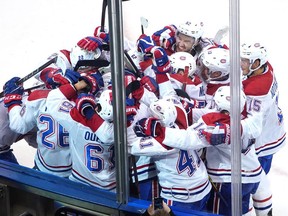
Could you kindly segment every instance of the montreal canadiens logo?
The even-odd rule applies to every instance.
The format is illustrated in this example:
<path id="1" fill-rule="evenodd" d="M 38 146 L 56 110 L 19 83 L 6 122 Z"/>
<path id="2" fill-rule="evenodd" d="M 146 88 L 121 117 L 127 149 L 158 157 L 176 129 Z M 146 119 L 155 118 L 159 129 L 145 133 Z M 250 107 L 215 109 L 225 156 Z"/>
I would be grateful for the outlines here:
<path id="1" fill-rule="evenodd" d="M 181 60 L 185 61 L 186 59 L 186 57 L 184 56 L 180 56 L 180 60 Z"/>
<path id="2" fill-rule="evenodd" d="M 161 106 L 157 105 L 159 106 L 157 106 L 154 108 L 158 111 L 161 111 Z"/>
<path id="3" fill-rule="evenodd" d="M 226 59 L 221 59 L 220 62 L 222 63 L 226 63 Z"/>

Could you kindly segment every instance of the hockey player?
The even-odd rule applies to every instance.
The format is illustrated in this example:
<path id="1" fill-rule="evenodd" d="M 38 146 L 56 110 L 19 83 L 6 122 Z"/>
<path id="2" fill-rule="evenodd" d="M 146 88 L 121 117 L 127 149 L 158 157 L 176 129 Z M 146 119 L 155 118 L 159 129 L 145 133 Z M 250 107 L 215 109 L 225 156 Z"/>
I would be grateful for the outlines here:
<path id="1" fill-rule="evenodd" d="M 24 135 L 15 132 L 10 129 L 9 124 L 9 117 L 7 109 L 4 105 L 4 100 L 5 99 L 1 98 L 0 103 L 0 131 L 1 129 L 0 138 L 0 160 L 3 160 L 18 164 L 18 163 L 17 159 L 13 153 L 13 149 L 11 147 L 13 144 L 23 139 L 31 146 L 34 148 L 37 148 L 36 135 L 36 131 L 32 130 L 27 133 Z M 22 95 L 24 102 L 27 98 L 27 94 Z"/>
<path id="2" fill-rule="evenodd" d="M 162 126 L 181 128 L 187 127 L 187 119 L 185 114 L 185 110 L 181 107 L 181 104 L 175 105 L 172 100 L 163 98 L 156 101 L 150 104 L 150 117 L 142 119 L 136 123 L 134 129 L 136 136 L 130 136 L 128 141 L 131 146 L 131 153 L 137 155 L 144 155 L 152 157 L 156 165 L 160 187 L 161 187 L 161 196 L 169 206 L 174 206 L 191 209 L 200 210 L 205 210 L 211 187 L 205 166 L 201 159 L 199 157 L 197 152 L 193 150 L 184 151 L 180 150 L 163 147 L 162 141 L 162 137 L 157 137 L 147 136 L 143 131 L 147 130 L 152 133 L 154 133 L 155 120 L 160 121 Z"/>
<path id="3" fill-rule="evenodd" d="M 86 88 L 87 84 L 83 80 L 73 85 L 69 84 L 63 85 L 49 93 L 47 99 L 47 108 L 56 121 L 63 125 L 69 133 L 69 141 L 72 159 L 72 172 L 69 178 L 73 181 L 110 191 L 115 191 L 116 186 L 115 171 L 114 135 L 113 130 L 113 124 L 110 119 L 113 119 L 112 110 L 112 105 L 111 101 L 112 95 L 111 90 L 104 90 L 101 94 L 98 100 L 98 105 L 96 103 L 94 94 L 81 93 L 76 101 L 76 105 L 72 107 L 71 111 L 67 110 L 67 98 L 68 101 L 77 96 L 77 94 Z M 94 119 L 96 124 L 93 124 L 94 131 L 87 126 L 89 122 L 93 121 Z M 88 111 L 86 114 L 87 107 L 92 107 L 92 112 Z M 99 112 L 95 113 L 96 105 Z M 94 84 L 98 85 L 96 80 Z M 96 91 L 100 89 L 95 87 Z"/>
<path id="4" fill-rule="evenodd" d="M 70 175 L 72 163 L 71 161 L 69 145 L 68 139 L 69 135 L 63 126 L 56 122 L 52 115 L 49 114 L 47 108 L 47 96 L 50 90 L 48 89 L 34 90 L 29 96 L 24 104 L 22 100 L 23 91 L 23 87 L 16 82 L 21 78 L 15 77 L 6 82 L 4 86 L 4 105 L 8 108 L 10 124 L 9 125 L 12 130 L 21 134 L 25 134 L 35 127 L 37 128 L 37 152 L 34 159 L 35 169 L 48 173 L 62 177 L 67 177 Z M 52 88 L 62 84 L 78 81 L 79 73 L 73 71 L 67 70 L 65 79 L 60 73 L 55 73 L 53 77 L 47 81 Z"/>
<path id="5" fill-rule="evenodd" d="M 256 149 L 256 153 L 263 168 L 268 175 L 271 166 L 273 155 L 281 149 L 285 145 L 286 133 L 284 126 L 284 121 L 282 113 L 278 105 L 279 93 L 278 84 L 272 67 L 268 60 L 267 50 L 261 43 L 255 42 L 257 43 L 246 43 L 242 44 L 240 51 L 242 73 L 244 78 L 243 83 L 242 81 L 244 91 L 247 96 L 247 105 L 248 118 L 241 122 L 243 133 L 244 134 L 256 139 L 255 145 Z M 255 209 L 257 215 L 272 215 L 272 196 L 269 190 L 269 185 L 263 181 L 261 181 L 258 192 L 253 196 Z"/>
<path id="6" fill-rule="evenodd" d="M 215 94 L 214 99 L 216 106 L 213 110 L 213 112 L 206 114 L 191 126 L 186 129 L 182 129 L 168 127 L 164 127 L 158 123 L 151 121 L 149 125 L 144 128 L 146 134 L 162 140 L 162 145 L 166 148 L 171 147 L 184 150 L 189 150 L 207 147 L 206 154 L 206 164 L 207 170 L 213 182 L 213 188 L 209 204 L 209 209 L 214 213 L 226 215 L 231 215 L 231 157 L 231 149 L 229 144 L 230 142 L 230 119 L 229 115 L 230 105 L 230 86 L 223 86 L 218 88 Z M 241 155 L 242 159 L 242 206 L 243 214 L 249 213 L 249 209 L 250 195 L 255 193 L 262 176 L 262 168 L 255 153 L 254 140 L 247 137 L 242 137 L 242 145 L 243 151 Z M 242 109 L 244 109 L 245 101 L 245 95 L 242 91 L 240 100 Z M 150 129 L 153 124 L 153 130 Z"/>
<path id="7" fill-rule="evenodd" d="M 196 62 L 192 55 L 187 52 L 177 52 L 169 56 L 170 63 L 172 68 L 172 72 L 169 76 L 174 89 L 181 89 L 186 92 L 189 96 L 194 102 L 195 106 L 193 107 L 201 108 L 205 107 L 206 103 L 203 84 L 202 85 L 202 80 L 195 74 L 196 68 Z M 188 71 L 185 71 L 185 67 L 188 67 Z"/>

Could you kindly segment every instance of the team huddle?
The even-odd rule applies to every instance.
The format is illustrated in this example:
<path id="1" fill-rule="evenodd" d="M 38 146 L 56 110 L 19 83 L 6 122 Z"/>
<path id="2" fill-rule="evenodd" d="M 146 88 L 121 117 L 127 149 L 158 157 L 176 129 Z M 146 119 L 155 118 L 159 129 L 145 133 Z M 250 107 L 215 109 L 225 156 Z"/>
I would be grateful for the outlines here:
<path id="1" fill-rule="evenodd" d="M 224 215 L 231 215 L 231 145 L 241 145 L 242 207 L 243 215 L 249 215 L 254 210 L 257 216 L 272 215 L 272 194 L 267 177 L 271 167 L 273 155 L 285 145 L 286 133 L 282 113 L 278 105 L 279 92 L 274 70 L 269 62 L 266 48 L 259 42 L 243 43 L 240 48 L 242 84 L 239 100 L 241 120 L 241 143 L 232 143 L 230 137 L 230 62 L 229 47 L 221 42 L 221 38 L 204 38 L 204 23 L 188 21 L 179 25 L 168 25 L 151 35 L 141 34 L 136 42 L 124 40 L 125 52 L 131 55 L 125 63 L 124 78 L 126 95 L 127 147 L 132 162 L 128 168 L 130 175 L 131 195 L 147 201 L 159 196 L 170 206 L 203 211 Z M 14 77 L 5 83 L 3 88 L 4 96 L 1 100 L 1 112 L 0 159 L 18 163 L 10 148 L 12 144 L 24 138 L 28 144 L 38 149 L 34 161 L 34 169 L 104 190 L 116 192 L 114 138 L 113 97 L 109 49 L 109 34 L 108 30 L 97 26 L 93 35 L 82 38 L 71 50 L 63 49 L 48 58 L 56 61 L 34 76 L 41 87 L 31 90 L 24 89 L 19 77 Z"/>

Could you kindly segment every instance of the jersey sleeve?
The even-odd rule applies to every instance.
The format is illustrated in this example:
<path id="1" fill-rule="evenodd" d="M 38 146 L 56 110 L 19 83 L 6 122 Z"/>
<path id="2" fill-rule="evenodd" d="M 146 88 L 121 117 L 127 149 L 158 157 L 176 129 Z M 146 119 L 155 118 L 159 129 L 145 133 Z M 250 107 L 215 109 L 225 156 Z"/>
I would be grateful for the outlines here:
<path id="1" fill-rule="evenodd" d="M 168 155 L 176 152 L 180 150 L 175 149 L 167 148 L 158 142 L 157 140 L 150 136 L 146 136 L 148 137 L 135 137 L 131 143 L 131 154 L 139 156 L 151 156 Z"/>
<path id="2" fill-rule="evenodd" d="M 38 115 L 38 111 L 41 106 L 45 103 L 46 98 L 41 96 L 41 97 L 36 96 L 36 97 L 33 96 L 38 94 L 38 91 L 34 91 L 31 100 L 23 100 L 23 105 L 21 106 L 14 106 L 9 112 L 9 119 L 10 123 L 9 125 L 12 131 L 22 134 L 26 134 L 27 133 L 37 126 L 37 124 L 36 120 Z"/>
<path id="3" fill-rule="evenodd" d="M 210 146 L 206 139 L 205 138 L 199 131 L 204 129 L 205 127 L 206 129 L 206 124 L 200 118 L 200 120 L 192 125 L 186 129 L 168 128 L 165 129 L 165 137 L 163 143 L 167 146 L 174 148 L 177 148 L 183 150 L 197 150 L 206 147 Z"/>

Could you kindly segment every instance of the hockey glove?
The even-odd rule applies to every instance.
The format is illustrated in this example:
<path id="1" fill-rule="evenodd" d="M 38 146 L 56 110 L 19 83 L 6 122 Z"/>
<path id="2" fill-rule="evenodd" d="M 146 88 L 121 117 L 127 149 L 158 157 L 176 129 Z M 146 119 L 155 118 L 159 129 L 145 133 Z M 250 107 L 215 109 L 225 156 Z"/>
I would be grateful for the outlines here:
<path id="1" fill-rule="evenodd" d="M 205 137 L 209 144 L 210 143 L 211 145 L 228 144 L 226 145 L 230 144 L 230 136 L 231 132 L 230 131 L 230 127 L 228 124 L 216 123 L 217 124 L 209 125 L 208 125 L 206 129 L 205 129 L 201 132 Z"/>
<path id="2" fill-rule="evenodd" d="M 153 47 L 150 52 L 152 53 L 153 57 L 153 65 L 156 66 L 156 70 L 155 72 L 160 74 L 169 73 L 171 72 L 172 68 L 170 62 L 170 61 L 166 52 L 162 47 Z"/>
<path id="3" fill-rule="evenodd" d="M 24 92 L 24 89 L 22 85 L 17 84 L 17 82 L 21 79 L 18 77 L 13 77 L 13 78 L 6 82 L 3 88 L 4 92 L 4 106 L 8 108 L 9 110 L 15 105 L 21 105 L 22 103 L 22 96 Z"/>
<path id="4" fill-rule="evenodd" d="M 78 80 L 80 76 L 81 75 L 77 72 L 69 69 L 67 69 L 64 76 L 61 69 L 59 69 L 51 72 L 53 72 L 52 77 L 48 77 L 45 83 L 46 87 L 50 89 L 54 89 L 62 85 L 70 83 L 73 84 L 74 84 L 79 81 Z"/>
<path id="5" fill-rule="evenodd" d="M 144 118 L 137 122 L 134 128 L 134 130 L 137 136 L 139 137 L 143 137 L 148 136 L 157 137 L 156 131 L 157 127 L 157 126 L 161 127 L 160 121 L 158 119 L 151 117 L 147 118 Z"/>
<path id="6" fill-rule="evenodd" d="M 171 47 L 176 41 L 176 32 L 177 30 L 175 26 L 173 25 L 169 25 L 171 26 L 166 26 L 162 29 L 158 31 L 157 31 L 152 35 L 152 39 L 154 40 L 156 45 L 159 46 L 164 47 L 162 48 L 167 49 Z"/>
<path id="7" fill-rule="evenodd" d="M 99 73 L 101 72 L 96 72 L 85 76 L 81 76 L 79 80 L 84 80 L 87 84 L 88 86 L 84 91 L 88 92 L 95 95 L 100 89 L 104 87 L 104 82 L 101 74 Z"/>
<path id="8" fill-rule="evenodd" d="M 97 112 L 95 111 L 96 105 L 95 96 L 91 94 L 84 93 L 80 93 L 76 101 L 76 107 L 78 111 L 79 111 L 81 115 L 87 118 L 88 120 L 92 118 L 92 116 Z"/>
<path id="9" fill-rule="evenodd" d="M 101 38 L 105 43 L 109 44 L 109 34 L 108 29 L 104 28 L 104 31 L 101 31 L 101 26 L 97 26 L 99 27 L 96 27 L 94 32 L 94 36 L 97 37 Z"/>
<path id="10" fill-rule="evenodd" d="M 136 80 L 134 81 L 132 81 L 126 88 L 126 94 L 127 98 L 131 93 L 134 99 L 139 100 L 141 99 L 144 93 L 144 88 L 141 84 L 140 81 Z"/>
<path id="11" fill-rule="evenodd" d="M 127 123 L 127 127 L 129 127 L 132 123 L 134 119 L 134 117 L 137 113 L 137 107 L 135 105 L 135 100 L 133 99 L 129 99 L 131 98 L 126 97 L 126 111 Z"/>
<path id="12" fill-rule="evenodd" d="M 145 54 L 149 53 L 151 49 L 155 46 L 155 43 L 151 37 L 144 34 L 142 34 L 138 39 L 136 43 L 137 45 L 137 50 L 143 54 Z"/>
<path id="13" fill-rule="evenodd" d="M 96 51 L 97 47 L 98 48 L 102 51 L 103 40 L 101 38 L 97 37 L 89 36 L 90 37 L 86 37 L 80 40 L 77 44 L 79 47 L 85 50 L 90 51 Z"/>
<path id="14" fill-rule="evenodd" d="M 156 94 L 157 96 L 157 92 L 159 91 L 159 86 L 155 79 L 151 78 L 153 77 L 147 76 L 143 76 L 145 77 L 142 77 L 140 81 L 141 85 L 142 85 L 148 90 Z"/>
<path id="15" fill-rule="evenodd" d="M 73 70 L 67 69 L 66 68 L 65 74 L 65 78 L 69 80 L 68 81 L 72 84 L 74 84 L 78 82 L 80 77 L 81 76 L 79 72 Z"/>

